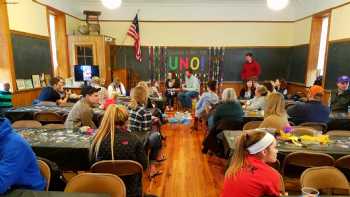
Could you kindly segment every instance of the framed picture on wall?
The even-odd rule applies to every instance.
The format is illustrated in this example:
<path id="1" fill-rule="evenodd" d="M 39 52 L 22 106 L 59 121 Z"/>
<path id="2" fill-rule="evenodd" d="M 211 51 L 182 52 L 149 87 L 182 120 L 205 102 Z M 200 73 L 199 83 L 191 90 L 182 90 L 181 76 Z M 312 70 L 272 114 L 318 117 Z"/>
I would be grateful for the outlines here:
<path id="1" fill-rule="evenodd" d="M 33 88 L 33 84 L 31 79 L 25 79 L 24 81 L 25 85 L 25 89 L 32 89 Z"/>
<path id="2" fill-rule="evenodd" d="M 24 79 L 16 79 L 17 89 L 20 90 L 24 90 L 25 88 L 25 84 Z"/>
<path id="3" fill-rule="evenodd" d="M 41 87 L 40 76 L 41 75 L 32 75 L 33 84 L 34 88 L 40 88 Z"/>

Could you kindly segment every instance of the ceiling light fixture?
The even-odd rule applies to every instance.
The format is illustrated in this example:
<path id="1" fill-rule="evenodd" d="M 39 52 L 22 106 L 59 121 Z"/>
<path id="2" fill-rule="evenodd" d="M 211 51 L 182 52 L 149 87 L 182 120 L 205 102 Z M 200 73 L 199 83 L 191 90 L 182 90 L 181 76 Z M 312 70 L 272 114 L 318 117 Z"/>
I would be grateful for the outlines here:
<path id="1" fill-rule="evenodd" d="M 289 0 L 267 0 L 267 5 L 269 9 L 277 11 L 281 10 L 285 8 L 286 8 L 289 3 Z"/>
<path id="2" fill-rule="evenodd" d="M 101 0 L 102 3 L 104 7 L 108 8 L 106 9 L 112 9 L 110 10 L 115 9 L 116 9 L 120 7 L 122 3 L 122 0 Z"/>

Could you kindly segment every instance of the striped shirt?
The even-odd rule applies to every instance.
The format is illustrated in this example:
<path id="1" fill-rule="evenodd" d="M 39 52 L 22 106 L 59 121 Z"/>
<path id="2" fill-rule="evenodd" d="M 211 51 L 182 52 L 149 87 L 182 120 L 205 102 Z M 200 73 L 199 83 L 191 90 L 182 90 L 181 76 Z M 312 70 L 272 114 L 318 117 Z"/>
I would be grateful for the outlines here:
<path id="1" fill-rule="evenodd" d="M 11 108 L 13 107 L 12 100 L 12 93 L 8 91 L 0 91 L 0 108 Z"/>
<path id="2" fill-rule="evenodd" d="M 152 115 L 151 111 L 146 109 L 144 106 L 140 105 L 139 105 L 134 109 L 128 108 L 129 112 L 129 130 L 132 131 L 151 131 L 152 127 Z"/>

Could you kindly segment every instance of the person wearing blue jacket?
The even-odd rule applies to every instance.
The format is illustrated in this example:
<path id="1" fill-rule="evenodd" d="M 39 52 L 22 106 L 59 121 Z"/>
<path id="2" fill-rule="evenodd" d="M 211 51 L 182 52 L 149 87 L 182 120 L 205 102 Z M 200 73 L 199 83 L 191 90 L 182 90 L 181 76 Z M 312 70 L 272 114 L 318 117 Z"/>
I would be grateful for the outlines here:
<path id="1" fill-rule="evenodd" d="M 44 178 L 41 174 L 39 168 L 36 157 L 29 144 L 18 134 L 15 131 L 11 126 L 11 124 L 9 120 L 5 118 L 0 118 L 0 194 L 4 193 L 10 189 L 23 189 L 40 190 L 44 190 L 46 183 Z"/>

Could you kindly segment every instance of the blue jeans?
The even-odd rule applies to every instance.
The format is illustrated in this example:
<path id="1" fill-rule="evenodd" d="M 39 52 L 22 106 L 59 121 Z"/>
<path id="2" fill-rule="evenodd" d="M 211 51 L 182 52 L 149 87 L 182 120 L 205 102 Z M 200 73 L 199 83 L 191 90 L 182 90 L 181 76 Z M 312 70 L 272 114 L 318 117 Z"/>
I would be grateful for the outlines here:
<path id="1" fill-rule="evenodd" d="M 161 136 L 159 132 L 151 132 L 149 136 L 148 137 L 148 142 L 151 150 L 150 153 L 150 160 L 156 160 L 159 152 L 162 146 Z"/>
<path id="2" fill-rule="evenodd" d="M 182 92 L 178 94 L 178 98 L 182 106 L 186 108 L 191 108 L 192 106 L 192 98 L 196 97 L 200 94 L 198 92 L 194 91 L 185 91 L 187 92 Z"/>

